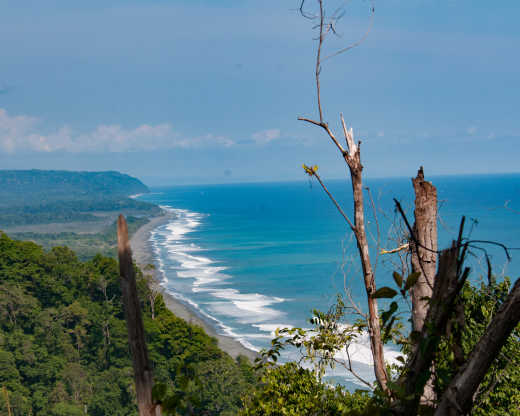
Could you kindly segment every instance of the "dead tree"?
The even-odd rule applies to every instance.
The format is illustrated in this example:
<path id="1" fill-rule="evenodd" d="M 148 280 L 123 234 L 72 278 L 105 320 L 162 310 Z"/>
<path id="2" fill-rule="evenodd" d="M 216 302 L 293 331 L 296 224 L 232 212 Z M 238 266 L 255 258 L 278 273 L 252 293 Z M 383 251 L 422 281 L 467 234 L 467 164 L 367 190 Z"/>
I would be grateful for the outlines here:
<path id="1" fill-rule="evenodd" d="M 399 388 L 395 389 L 395 383 L 389 384 L 389 376 L 386 371 L 383 353 L 380 322 L 377 305 L 377 294 L 365 227 L 362 170 L 360 143 L 355 142 L 352 128 L 348 129 L 341 114 L 340 121 L 346 145 L 342 145 L 325 119 L 321 101 L 320 80 L 322 62 L 360 44 L 357 42 L 322 59 L 322 49 L 325 38 L 336 31 L 335 26 L 339 17 L 325 15 L 324 0 L 316 0 L 320 11 L 314 15 L 304 11 L 305 0 L 300 2 L 300 11 L 305 18 L 316 20 L 319 31 L 315 73 L 319 120 L 301 117 L 297 119 L 322 128 L 338 150 L 348 167 L 352 183 L 354 222 L 345 212 L 327 189 L 317 172 L 317 166 L 304 166 L 305 172 L 317 180 L 348 224 L 355 238 L 361 263 L 368 304 L 367 322 L 376 379 L 381 389 L 387 394 L 388 402 L 392 415 L 418 415 L 420 405 L 426 405 L 433 409 L 437 408 L 436 415 L 462 415 L 468 412 L 472 404 L 472 397 L 497 354 L 520 319 L 520 282 L 516 283 L 509 296 L 470 355 L 467 364 L 461 367 L 448 388 L 436 402 L 433 393 L 432 374 L 435 370 L 433 364 L 441 341 L 449 332 L 448 326 L 461 309 L 459 296 L 470 270 L 463 264 L 471 243 L 463 239 L 464 217 L 460 227 L 458 239 L 452 243 L 452 247 L 439 253 L 437 246 L 437 198 L 435 186 L 425 180 L 422 167 L 413 181 L 416 197 L 415 224 L 412 229 L 399 203 L 395 202 L 406 223 L 411 241 L 397 250 L 409 247 L 412 257 L 412 270 L 419 275 L 411 290 L 413 331 L 411 335 L 412 347 L 401 375 L 398 380 Z M 371 15 L 375 12 L 371 6 Z"/>
<path id="2" fill-rule="evenodd" d="M 300 10 L 305 17 L 317 20 L 319 32 L 315 71 L 317 98 L 317 108 L 319 115 L 319 120 L 313 120 L 308 118 L 300 117 L 298 119 L 320 127 L 324 130 L 337 148 L 349 169 L 352 183 L 354 219 L 353 223 L 341 209 L 342 214 L 348 223 L 355 237 L 362 269 L 368 304 L 368 316 L 367 323 L 374 365 L 375 377 L 382 390 L 387 391 L 388 376 L 385 365 L 377 301 L 374 296 L 376 289 L 372 263 L 370 257 L 366 230 L 365 225 L 362 170 L 360 147 L 361 142 L 355 143 L 353 128 L 348 129 L 342 114 L 340 117 L 341 124 L 346 144 L 346 149 L 342 146 L 329 126 L 325 121 L 321 101 L 320 75 L 323 61 L 346 51 L 358 45 L 360 41 L 344 48 L 322 59 L 322 50 L 325 39 L 328 35 L 335 32 L 335 25 L 340 15 L 333 15 L 327 19 L 323 0 L 318 0 L 320 10 L 316 16 L 311 16 L 303 11 L 305 1 L 301 2 Z M 318 177 L 315 169 L 305 167 L 308 174 Z M 320 183 L 324 188 L 330 197 L 331 195 L 320 180 Z M 371 20 L 375 9 L 371 7 Z M 367 36 L 370 27 L 362 39 Z"/>
<path id="3" fill-rule="evenodd" d="M 428 298 L 431 298 L 437 266 L 437 191 L 431 182 L 425 181 L 423 168 L 421 167 L 418 172 L 417 177 L 412 179 L 415 195 L 415 211 L 414 209 L 415 223 L 413 229 L 415 235 L 410 244 L 412 272 L 420 273 L 419 278 L 411 290 L 412 308 L 412 314 L 413 330 L 421 332 L 428 309 Z"/>
<path id="4" fill-rule="evenodd" d="M 129 243 L 127 223 L 123 215 L 119 215 L 117 226 L 118 250 L 121 291 L 127 325 L 130 350 L 132 356 L 137 400 L 138 407 L 140 416 L 156 416 L 156 406 L 153 402 L 152 397 L 153 377 L 148 355 L 141 312 L 140 304 L 137 292 L 134 266 L 132 258 L 131 248 Z"/>
<path id="5" fill-rule="evenodd" d="M 443 251 L 440 256 L 438 270 L 435 280 L 429 308 L 422 329 L 418 334 L 415 340 L 414 350 L 409 355 L 401 381 L 405 394 L 409 399 L 395 402 L 394 406 L 397 414 L 408 415 L 417 414 L 420 399 L 423 395 L 424 388 L 430 377 L 431 367 L 441 338 L 446 332 L 446 327 L 454 309 L 457 297 L 469 274 L 469 268 L 463 268 L 466 250 L 461 250 L 461 246 L 458 242 L 454 242 L 451 248 Z"/>
<path id="6" fill-rule="evenodd" d="M 431 182 L 425 181 L 423 167 L 420 167 L 417 176 L 412 179 L 415 195 L 415 208 L 414 212 L 415 222 L 413 229 L 414 235 L 410 242 L 412 272 L 419 273 L 419 277 L 410 290 L 412 305 L 412 322 L 414 331 L 422 331 L 432 294 L 437 266 L 437 249 L 438 245 L 437 226 L 438 209 L 437 204 L 437 190 Z M 432 405 L 436 399 L 432 376 L 425 386 L 422 399 L 423 404 Z"/>
<path id="7" fill-rule="evenodd" d="M 422 329 L 412 337 L 414 344 L 399 381 L 402 387 L 404 398 L 392 402 L 391 407 L 394 414 L 403 416 L 417 414 L 425 387 L 431 378 L 432 367 L 441 339 L 448 334 L 448 325 L 458 312 L 461 305 L 459 295 L 469 275 L 470 269 L 464 266 L 465 259 L 471 244 L 478 241 L 464 241 L 463 234 L 465 219 L 463 216 L 457 240 L 452 243 L 452 247 L 440 253 L 437 273 L 435 277 L 429 305 Z M 490 323 L 486 331 L 475 346 L 466 362 L 459 370 L 437 402 L 423 403 L 435 409 L 435 415 L 461 416 L 467 414 L 473 406 L 473 397 L 497 355 L 520 320 L 520 279 L 519 279 Z M 420 245 L 407 221 L 399 202 L 395 200 L 397 208 L 402 215 L 405 222 L 416 245 Z M 505 249 L 508 257 L 507 247 L 500 245 Z"/>

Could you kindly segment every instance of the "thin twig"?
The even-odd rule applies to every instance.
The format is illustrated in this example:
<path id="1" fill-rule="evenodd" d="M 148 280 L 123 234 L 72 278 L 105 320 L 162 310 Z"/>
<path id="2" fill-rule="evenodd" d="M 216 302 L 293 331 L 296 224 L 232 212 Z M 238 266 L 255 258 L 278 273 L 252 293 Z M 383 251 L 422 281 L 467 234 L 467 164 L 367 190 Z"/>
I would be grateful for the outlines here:
<path id="1" fill-rule="evenodd" d="M 327 123 L 315 121 L 315 120 L 310 119 L 302 117 L 298 117 L 298 120 L 307 122 L 323 128 L 327 133 L 333 142 L 343 155 L 348 154 L 338 141 L 333 133 L 330 129 Z"/>
<path id="2" fill-rule="evenodd" d="M 372 29 L 374 24 L 375 8 L 372 2 L 370 9 L 370 20 L 369 27 L 361 38 L 357 41 L 351 44 L 350 45 L 339 50 L 334 53 L 327 56 L 321 60 L 321 64 L 327 60 L 337 56 L 345 52 L 358 46 L 366 40 Z"/>
<path id="3" fill-rule="evenodd" d="M 322 181 L 319 175 L 314 170 L 313 174 L 316 178 L 329 197 L 336 207 L 337 209 L 347 222 L 354 233 L 354 234 L 358 233 L 354 225 L 345 213 L 341 207 L 329 191 Z"/>
<path id="4" fill-rule="evenodd" d="M 315 72 L 317 93 L 318 111 L 319 109 L 320 122 L 323 123 L 323 113 L 321 103 L 320 79 L 321 65 L 321 51 L 324 39 L 323 31 L 324 27 L 324 19 L 323 0 L 319 0 L 320 10 L 320 23 L 319 27 L 320 29 L 318 50 L 317 53 Z"/>
<path id="5" fill-rule="evenodd" d="M 376 223 L 377 235 L 376 250 L 376 257 L 374 267 L 374 276 L 376 276 L 377 267 L 378 265 L 381 247 L 381 235 L 379 222 L 375 205 L 370 188 L 368 186 L 364 188 L 367 192 L 369 197 L 369 201 L 373 212 L 374 219 Z M 346 129 L 343 118 L 343 116 L 341 116 L 343 123 L 345 129 Z"/>

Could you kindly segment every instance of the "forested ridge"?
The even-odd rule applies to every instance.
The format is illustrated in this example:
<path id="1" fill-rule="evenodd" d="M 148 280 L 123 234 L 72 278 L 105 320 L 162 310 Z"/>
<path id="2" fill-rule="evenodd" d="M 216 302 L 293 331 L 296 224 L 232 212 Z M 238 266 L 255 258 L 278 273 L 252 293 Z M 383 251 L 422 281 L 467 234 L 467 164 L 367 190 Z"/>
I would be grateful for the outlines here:
<path id="1" fill-rule="evenodd" d="M 0 170 L 0 196 L 2 200 L 1 205 L 22 202 L 29 203 L 36 201 L 72 200 L 83 198 L 87 199 L 94 195 L 98 197 L 105 196 L 126 196 L 134 194 L 150 192 L 148 188 L 139 180 L 128 175 L 114 171 L 100 172 L 85 172 L 42 170 Z"/>
<path id="2" fill-rule="evenodd" d="M 122 308 L 117 264 L 116 260 L 98 255 L 87 262 L 81 262 L 72 251 L 65 247 L 56 247 L 47 252 L 34 243 L 14 241 L 0 231 L 0 369 L 0 414 L 7 414 L 7 399 L 12 415 L 136 415 L 137 411 L 125 320 Z M 177 406 L 180 413 L 215 415 L 236 414 L 244 397 L 255 382 L 253 370 L 245 359 L 234 360 L 218 348 L 216 340 L 206 335 L 201 328 L 189 324 L 173 315 L 166 307 L 160 294 L 154 298 L 154 320 L 151 313 L 149 290 L 143 274 L 138 270 L 138 287 L 149 351 L 155 379 L 178 397 L 189 397 L 189 407 Z"/>
<path id="3" fill-rule="evenodd" d="M 74 222 L 99 221 L 98 213 L 115 211 L 145 215 L 157 215 L 161 210 L 152 204 L 130 198 L 130 195 L 149 192 L 148 188 L 140 180 L 118 172 L 89 172 L 26 170 L 0 170 L 0 224 L 6 227 L 11 226 L 66 222 Z"/>

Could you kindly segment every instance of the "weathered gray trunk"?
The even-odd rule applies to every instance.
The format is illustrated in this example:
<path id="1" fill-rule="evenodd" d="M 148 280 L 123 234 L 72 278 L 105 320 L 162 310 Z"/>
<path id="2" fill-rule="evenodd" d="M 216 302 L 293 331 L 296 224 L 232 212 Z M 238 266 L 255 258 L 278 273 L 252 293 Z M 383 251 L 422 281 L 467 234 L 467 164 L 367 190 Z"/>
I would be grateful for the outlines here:
<path id="1" fill-rule="evenodd" d="M 366 289 L 369 313 L 368 316 L 368 327 L 374 364 L 374 371 L 376 379 L 383 390 L 387 390 L 388 377 L 384 360 L 383 344 L 381 337 L 380 321 L 378 312 L 377 301 L 373 296 L 376 290 L 375 280 L 370 259 L 368 244 L 365 227 L 363 190 L 362 177 L 362 171 L 363 167 L 360 158 L 360 150 L 359 146 L 354 146 L 351 142 L 350 149 L 351 153 L 344 156 L 350 169 L 352 183 L 354 202 L 354 220 L 356 240 L 362 266 L 364 280 L 364 284 Z"/>
<path id="2" fill-rule="evenodd" d="M 424 174 L 422 166 L 418 172 L 417 177 L 412 179 L 415 193 L 415 222 L 414 226 L 415 240 L 411 242 L 411 255 L 412 271 L 421 273 L 416 284 L 411 288 L 412 308 L 412 318 L 414 330 L 421 332 L 426 317 L 429 303 L 423 298 L 431 298 L 434 284 L 434 277 L 436 273 L 437 255 L 437 191 L 435 187 L 432 183 L 424 180 Z"/>
<path id="3" fill-rule="evenodd" d="M 520 279 L 518 279 L 504 302 L 488 326 L 486 331 L 474 348 L 464 365 L 453 379 L 443 395 L 434 416 L 459 416 L 468 414 L 472 407 L 474 395 L 487 372 L 511 333 L 520 321 Z"/>
<path id="4" fill-rule="evenodd" d="M 122 214 L 118 219 L 117 235 L 118 239 L 118 250 L 120 274 L 120 281 L 122 293 L 122 297 L 127 325 L 130 350 L 132 356 L 137 400 L 138 407 L 140 416 L 156 416 L 156 410 L 152 400 L 152 394 L 153 380 L 151 367 L 149 362 L 139 299 L 138 298 L 135 275 L 128 235 L 127 223 Z"/>
<path id="5" fill-rule="evenodd" d="M 410 243 L 412 271 L 420 273 L 418 280 L 411 290 L 413 330 L 421 332 L 425 321 L 434 284 L 434 277 L 436 273 L 438 240 L 437 235 L 437 218 L 438 214 L 437 199 L 437 190 L 432 183 L 424 180 L 424 174 L 422 166 L 418 172 L 417 177 L 412 179 L 415 195 L 415 208 L 414 213 L 415 219 L 414 230 L 414 238 Z M 427 381 L 420 403 L 432 406 L 436 398 L 434 387 L 433 377 Z"/>
<path id="6" fill-rule="evenodd" d="M 459 241 L 453 243 L 452 248 L 442 251 L 439 260 L 438 272 L 435 279 L 431 305 L 428 310 L 424 326 L 410 355 L 406 364 L 407 371 L 402 381 L 405 393 L 410 399 L 397 401 L 394 405 L 397 414 L 404 415 L 416 415 L 420 400 L 417 392 L 423 391 L 428 379 L 424 375 L 429 373 L 441 336 L 446 333 L 446 327 L 449 319 L 455 309 L 456 298 L 469 274 L 469 267 L 463 270 L 464 250 L 461 254 Z"/>

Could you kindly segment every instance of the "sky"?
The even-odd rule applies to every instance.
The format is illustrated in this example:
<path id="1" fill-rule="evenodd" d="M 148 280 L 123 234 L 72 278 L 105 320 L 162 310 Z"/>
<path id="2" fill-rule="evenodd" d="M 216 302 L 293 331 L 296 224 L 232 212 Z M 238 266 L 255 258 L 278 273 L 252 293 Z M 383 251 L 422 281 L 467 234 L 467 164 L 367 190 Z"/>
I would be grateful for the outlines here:
<path id="1" fill-rule="evenodd" d="M 136 176 L 149 185 L 297 180 L 305 178 L 301 163 L 318 165 L 323 178 L 345 178 L 345 163 L 321 129 L 297 120 L 298 116 L 317 118 L 314 70 L 317 43 L 314 23 L 298 14 L 299 0 L 37 0 L 0 0 L 0 169 L 116 170 Z M 337 26 L 338 35 L 328 38 L 324 48 L 327 54 L 359 40 L 372 27 L 366 39 L 357 47 L 322 64 L 321 83 L 324 118 L 340 137 L 340 112 L 362 142 L 362 157 L 367 177 L 413 176 L 419 166 L 424 164 L 426 175 L 519 172 L 520 1 L 516 0 L 375 0 L 373 26 L 370 19 L 370 0 L 328 1 L 330 11 L 343 4 L 345 13 Z M 317 0 L 306 0 L 311 13 Z"/>

